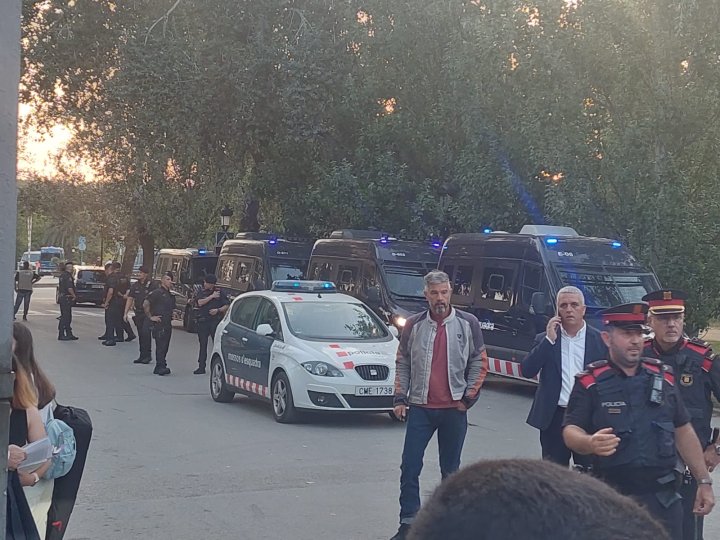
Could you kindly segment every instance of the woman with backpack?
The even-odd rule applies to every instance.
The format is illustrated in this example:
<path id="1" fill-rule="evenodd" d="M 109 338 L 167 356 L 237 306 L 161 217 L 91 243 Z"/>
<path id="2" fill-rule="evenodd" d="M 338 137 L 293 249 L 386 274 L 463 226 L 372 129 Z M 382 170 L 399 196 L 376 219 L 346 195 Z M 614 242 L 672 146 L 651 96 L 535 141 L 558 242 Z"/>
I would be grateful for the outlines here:
<path id="1" fill-rule="evenodd" d="M 37 363 L 35 358 L 32 335 L 28 327 L 16 321 L 13 326 L 13 334 L 15 350 L 15 361 L 19 368 L 28 374 L 37 398 L 37 406 L 42 423 L 44 433 L 49 423 L 53 418 L 54 401 L 56 393 L 54 386 Z M 31 485 L 23 484 L 26 498 L 31 509 L 38 531 L 44 532 L 46 529 L 47 515 L 51 502 L 54 484 L 54 480 L 46 476 L 52 464 L 43 467 L 38 481 Z"/>

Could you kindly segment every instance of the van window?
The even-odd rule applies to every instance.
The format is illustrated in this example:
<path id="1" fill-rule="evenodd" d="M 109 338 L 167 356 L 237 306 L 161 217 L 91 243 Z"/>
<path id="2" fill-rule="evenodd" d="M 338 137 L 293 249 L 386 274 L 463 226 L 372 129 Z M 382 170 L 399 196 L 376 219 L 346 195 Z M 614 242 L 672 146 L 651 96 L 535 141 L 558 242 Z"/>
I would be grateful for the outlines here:
<path id="1" fill-rule="evenodd" d="M 498 311 L 508 310 L 513 300 L 514 284 L 514 280 L 519 265 L 515 263 L 502 263 L 498 261 L 487 261 L 484 267 L 481 282 L 481 288 L 477 298 L 479 306 Z"/>
<path id="2" fill-rule="evenodd" d="M 236 259 L 232 258 L 227 258 L 220 261 L 218 275 L 218 280 L 224 283 L 231 283 L 233 278 L 234 274 Z"/>
<path id="3" fill-rule="evenodd" d="M 470 298 L 472 295 L 472 284 L 474 267 L 470 265 L 459 265 L 453 279 L 451 278 L 453 286 L 453 295 L 461 296 Z"/>
<path id="4" fill-rule="evenodd" d="M 250 278 L 252 262 L 239 260 L 237 265 L 237 269 L 235 277 L 235 281 L 240 284 L 246 284 L 250 282 Z"/>
<path id="5" fill-rule="evenodd" d="M 183 258 L 176 257 L 172 259 L 170 270 L 177 277 L 182 269 L 182 266 Z"/>
<path id="6" fill-rule="evenodd" d="M 544 275 L 543 267 L 537 265 L 525 264 L 523 271 L 523 277 L 520 292 L 520 304 L 526 306 L 531 306 L 532 295 L 537 292 L 544 292 L 547 287 L 543 287 Z"/>
<path id="7" fill-rule="evenodd" d="M 336 285 L 340 291 L 352 294 L 356 292 L 358 284 L 358 268 L 353 266 L 340 265 L 338 269 L 338 276 Z"/>
<path id="8" fill-rule="evenodd" d="M 334 267 L 334 263 L 318 261 L 313 263 L 310 274 L 311 274 L 310 279 L 314 280 L 327 281 L 334 281 L 335 276 Z"/>
<path id="9" fill-rule="evenodd" d="M 364 266 L 361 286 L 363 291 L 367 291 L 369 288 L 374 287 L 378 285 L 377 272 L 377 266 L 373 263 L 366 263 Z"/>

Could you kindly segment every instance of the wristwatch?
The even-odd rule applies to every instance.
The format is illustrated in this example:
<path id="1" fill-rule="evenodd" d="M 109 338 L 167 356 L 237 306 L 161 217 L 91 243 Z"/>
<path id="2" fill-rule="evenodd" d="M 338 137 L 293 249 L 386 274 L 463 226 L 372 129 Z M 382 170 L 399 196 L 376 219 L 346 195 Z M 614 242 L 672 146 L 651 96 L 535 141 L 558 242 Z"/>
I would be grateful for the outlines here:
<path id="1" fill-rule="evenodd" d="M 34 480 L 32 486 L 34 486 L 38 483 L 40 479 L 37 473 L 35 472 L 34 472 L 30 475 L 32 476 Z"/>
<path id="2" fill-rule="evenodd" d="M 720 444 L 715 444 L 714 446 L 716 455 L 720 456 Z"/>
<path id="3" fill-rule="evenodd" d="M 700 485 L 712 485 L 713 483 L 713 481 L 711 477 L 706 477 L 708 478 L 705 478 L 697 480 L 697 484 Z"/>

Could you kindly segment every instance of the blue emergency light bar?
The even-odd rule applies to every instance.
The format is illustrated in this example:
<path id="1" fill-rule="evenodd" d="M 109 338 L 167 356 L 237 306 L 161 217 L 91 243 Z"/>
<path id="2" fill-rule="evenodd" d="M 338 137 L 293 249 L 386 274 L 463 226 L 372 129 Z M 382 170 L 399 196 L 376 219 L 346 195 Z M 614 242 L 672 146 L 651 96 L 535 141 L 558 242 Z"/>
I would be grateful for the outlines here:
<path id="1" fill-rule="evenodd" d="M 612 248 L 617 249 L 621 247 L 622 247 L 622 243 L 618 241 L 613 241 L 611 244 Z"/>
<path id="2" fill-rule="evenodd" d="M 309 281 L 287 280 L 278 280 L 273 282 L 271 290 L 278 292 L 319 293 L 326 293 L 337 292 L 335 284 L 327 281 Z"/>
<path id="3" fill-rule="evenodd" d="M 557 238 L 549 237 L 551 238 L 546 238 L 545 241 L 548 245 L 555 245 L 558 243 L 558 239 Z"/>

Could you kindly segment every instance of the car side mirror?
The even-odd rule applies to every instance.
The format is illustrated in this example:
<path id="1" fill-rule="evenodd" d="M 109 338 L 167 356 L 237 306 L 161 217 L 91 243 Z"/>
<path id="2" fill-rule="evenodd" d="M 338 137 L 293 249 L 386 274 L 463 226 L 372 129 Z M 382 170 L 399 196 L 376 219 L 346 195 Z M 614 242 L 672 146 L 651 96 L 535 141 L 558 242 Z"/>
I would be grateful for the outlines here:
<path id="1" fill-rule="evenodd" d="M 367 302 L 371 307 L 376 308 L 381 305 L 380 290 L 378 286 L 372 286 L 367 288 Z"/>
<path id="2" fill-rule="evenodd" d="M 275 333 L 275 332 L 271 325 L 264 323 L 266 324 L 261 324 L 257 327 L 256 332 L 259 335 L 265 337 L 274 337 Z"/>
<path id="3" fill-rule="evenodd" d="M 534 315 L 542 315 L 546 314 L 546 300 L 544 292 L 536 292 L 532 294 L 531 300 L 530 313 Z"/>
<path id="4" fill-rule="evenodd" d="M 396 338 L 399 338 L 399 333 L 398 328 L 391 324 L 389 326 L 388 324 L 389 331 L 392 336 Z"/>

